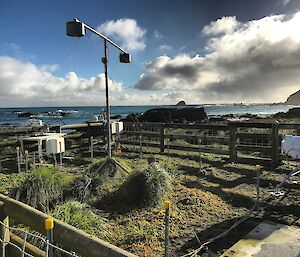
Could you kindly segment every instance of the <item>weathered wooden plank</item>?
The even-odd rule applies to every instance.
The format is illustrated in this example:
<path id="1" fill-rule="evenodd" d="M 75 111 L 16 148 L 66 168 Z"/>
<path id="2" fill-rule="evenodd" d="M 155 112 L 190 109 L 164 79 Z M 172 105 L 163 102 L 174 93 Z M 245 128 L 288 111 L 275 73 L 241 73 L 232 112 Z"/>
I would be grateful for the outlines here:
<path id="1" fill-rule="evenodd" d="M 60 244 L 63 248 L 74 251 L 83 257 L 130 257 L 136 257 L 136 255 L 130 253 L 109 243 L 95 237 L 93 237 L 82 231 L 77 229 L 76 228 L 54 218 L 55 222 L 53 232 L 55 241 Z M 37 231 L 45 235 L 46 233 L 44 226 L 44 222 L 49 216 L 25 204 L 0 194 L 0 201 L 4 202 L 4 208 L 5 214 L 12 217 L 15 220 L 23 224 L 28 226 L 32 229 Z"/>
<path id="2" fill-rule="evenodd" d="M 300 129 L 300 123 L 292 123 L 294 124 L 288 123 L 279 123 L 279 129 Z"/>
<path id="3" fill-rule="evenodd" d="M 25 244 L 25 252 L 35 257 L 45 257 L 46 255 L 46 253 L 40 249 L 31 244 L 27 242 Z M 24 240 L 21 238 L 17 236 L 12 233 L 10 233 L 10 241 L 22 249 L 24 246 Z M 11 257 L 20 257 L 21 255 L 20 251 L 14 247 L 12 246 L 10 247 L 9 248 L 9 253 Z"/>
<path id="4" fill-rule="evenodd" d="M 26 134 L 32 132 L 40 131 L 42 129 L 40 128 L 35 128 L 30 127 L 26 128 L 22 128 L 8 129 L 0 129 L 0 135 L 7 135 L 5 136 L 11 135 Z"/>
<path id="5" fill-rule="evenodd" d="M 165 137 L 171 139 L 179 139 L 194 140 L 196 141 L 200 139 L 203 140 L 205 140 L 211 142 L 225 143 L 229 143 L 230 139 L 229 137 L 212 136 L 202 135 L 196 135 L 178 134 L 166 134 Z"/>
<path id="6" fill-rule="evenodd" d="M 165 126 L 166 128 L 170 128 L 191 129 L 199 129 L 216 130 L 220 130 L 225 131 L 223 130 L 227 130 L 230 128 L 226 125 L 221 125 L 203 124 L 190 124 L 172 123 L 166 123 Z"/>
<path id="7" fill-rule="evenodd" d="M 87 127 L 102 127 L 104 126 L 103 123 L 95 122 L 90 122 L 92 123 L 88 123 L 72 124 L 64 125 L 60 126 L 60 128 L 61 130 L 70 129 L 89 128 Z M 55 128 L 57 127 L 56 125 Z"/>
<path id="8" fill-rule="evenodd" d="M 149 128 L 153 127 L 155 128 L 159 128 L 165 123 L 155 122 L 124 122 L 124 128 L 130 127 L 137 128 Z"/>
<path id="9" fill-rule="evenodd" d="M 160 137 L 160 133 L 155 132 L 143 131 L 142 132 L 142 136 L 145 137 L 143 136 L 148 137 Z M 140 135 L 140 132 L 142 131 L 123 131 L 121 135 L 135 136 Z"/>
<path id="10" fill-rule="evenodd" d="M 236 149 L 240 151 L 243 151 L 258 152 L 271 153 L 272 151 L 272 146 L 263 146 L 247 145 L 236 145 Z"/>
<path id="11" fill-rule="evenodd" d="M 12 141 L 6 142 L 0 142 L 0 147 L 14 146 L 19 142 L 16 140 Z"/>
<path id="12" fill-rule="evenodd" d="M 130 145 L 140 145 L 140 141 L 136 141 L 128 140 L 121 139 L 120 142 L 121 144 Z M 160 148 L 160 143 L 158 143 L 144 142 L 142 140 L 142 146 L 155 147 Z"/>
<path id="13" fill-rule="evenodd" d="M 258 164 L 266 166 L 268 166 L 272 165 L 272 161 L 271 159 L 263 158 L 259 158 L 243 157 L 238 157 L 237 160 L 238 163 L 241 163 L 254 165 Z"/>
<path id="14" fill-rule="evenodd" d="M 232 124 L 236 124 L 237 127 L 242 127 L 257 128 L 272 128 L 272 124 L 274 123 L 265 123 L 261 122 L 263 123 L 247 122 L 235 122 Z"/>
<path id="15" fill-rule="evenodd" d="M 73 134 L 68 134 L 64 136 L 65 139 L 69 139 L 84 138 L 89 138 L 90 136 L 86 133 L 75 133 Z"/>
<path id="16" fill-rule="evenodd" d="M 207 148 L 201 147 L 199 150 L 199 147 L 186 146 L 174 145 L 166 145 L 165 148 L 167 148 L 175 150 L 179 150 L 195 152 L 202 152 L 207 153 L 222 154 L 227 155 L 229 154 L 229 150 L 225 149 L 215 148 Z"/>
<path id="17" fill-rule="evenodd" d="M 273 136 L 269 133 L 259 133 L 243 132 L 238 132 L 237 131 L 236 136 L 242 140 L 247 139 L 271 139 L 272 137 Z"/>

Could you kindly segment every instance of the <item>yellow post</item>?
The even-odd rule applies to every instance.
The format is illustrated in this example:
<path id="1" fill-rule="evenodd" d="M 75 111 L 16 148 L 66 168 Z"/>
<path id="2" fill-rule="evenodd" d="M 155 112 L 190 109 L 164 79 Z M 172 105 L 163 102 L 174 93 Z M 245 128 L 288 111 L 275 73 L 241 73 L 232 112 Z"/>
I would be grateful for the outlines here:
<path id="1" fill-rule="evenodd" d="M 50 230 L 54 228 L 54 219 L 53 218 L 49 218 L 45 220 L 45 227 L 46 231 Z"/>
<path id="2" fill-rule="evenodd" d="M 53 244 L 53 233 L 54 223 L 54 219 L 50 217 L 45 220 L 45 229 L 47 233 L 46 232 L 47 236 L 48 242 L 52 244 Z M 53 247 L 49 244 L 49 247 L 47 247 L 48 255 L 46 256 L 50 257 L 53 257 Z"/>
<path id="3" fill-rule="evenodd" d="M 167 200 L 165 202 L 164 200 L 165 217 L 165 252 L 164 256 L 167 257 L 169 257 L 169 230 L 170 214 L 170 208 L 171 202 Z"/>
<path id="4" fill-rule="evenodd" d="M 20 147 L 17 146 L 16 148 L 17 156 L 17 163 L 18 171 L 20 174 L 21 170 L 20 157 Z"/>
<path id="5" fill-rule="evenodd" d="M 28 171 L 28 150 L 26 150 L 24 151 L 25 155 L 25 169 L 27 173 Z"/>

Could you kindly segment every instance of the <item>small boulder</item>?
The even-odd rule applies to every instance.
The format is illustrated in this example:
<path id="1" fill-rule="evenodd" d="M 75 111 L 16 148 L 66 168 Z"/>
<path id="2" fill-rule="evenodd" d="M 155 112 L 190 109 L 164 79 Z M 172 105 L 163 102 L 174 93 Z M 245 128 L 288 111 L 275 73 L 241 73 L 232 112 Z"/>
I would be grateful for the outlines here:
<path id="1" fill-rule="evenodd" d="M 18 117 L 30 117 L 34 115 L 33 113 L 28 112 L 24 112 L 19 114 L 18 113 Z"/>

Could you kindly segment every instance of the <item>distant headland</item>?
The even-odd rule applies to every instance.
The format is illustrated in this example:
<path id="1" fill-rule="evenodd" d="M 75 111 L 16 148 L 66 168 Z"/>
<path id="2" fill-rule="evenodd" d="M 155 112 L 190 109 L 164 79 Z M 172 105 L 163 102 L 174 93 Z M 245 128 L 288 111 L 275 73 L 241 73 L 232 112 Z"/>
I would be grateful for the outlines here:
<path id="1" fill-rule="evenodd" d="M 285 103 L 285 104 L 294 105 L 300 105 L 300 90 L 290 95 L 287 99 Z"/>

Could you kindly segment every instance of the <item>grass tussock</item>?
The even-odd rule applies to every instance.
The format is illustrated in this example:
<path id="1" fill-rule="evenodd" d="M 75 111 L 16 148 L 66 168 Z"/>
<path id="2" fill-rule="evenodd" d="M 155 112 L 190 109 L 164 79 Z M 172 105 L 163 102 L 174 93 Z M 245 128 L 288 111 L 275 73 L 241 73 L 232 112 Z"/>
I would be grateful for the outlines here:
<path id="1" fill-rule="evenodd" d="M 68 201 L 58 206 L 53 210 L 52 216 L 75 227 L 101 239 L 108 239 L 108 230 L 109 232 L 107 220 L 99 210 L 97 213 L 93 210 L 87 205 L 76 201 Z"/>
<path id="2" fill-rule="evenodd" d="M 97 161 L 93 163 L 88 169 L 86 173 L 80 176 L 73 181 L 70 186 L 66 191 L 66 195 L 68 198 L 75 199 L 79 201 L 90 201 L 96 198 L 96 199 L 101 198 L 108 194 L 112 192 L 122 184 L 128 175 L 125 171 L 120 169 L 116 170 L 112 173 L 97 171 L 97 168 L 101 165 L 101 161 Z M 125 162 L 121 164 L 125 166 L 127 171 L 131 172 L 131 170 Z"/>
<path id="3" fill-rule="evenodd" d="M 24 174 L 23 178 L 19 181 L 17 186 L 11 191 L 11 197 L 12 197 L 29 205 L 44 212 L 48 212 L 52 208 L 58 203 L 62 201 L 64 188 L 66 187 L 69 182 L 69 178 L 67 174 L 58 170 L 58 169 L 52 166 L 45 166 L 33 171 L 29 173 Z"/>
<path id="4" fill-rule="evenodd" d="M 131 174 L 115 193 L 115 199 L 120 203 L 128 207 L 153 207 L 162 201 L 166 195 L 170 191 L 171 185 L 171 177 L 168 172 L 164 169 L 157 163 L 152 163 L 147 166 L 144 170 L 140 171 L 136 171 Z"/>

